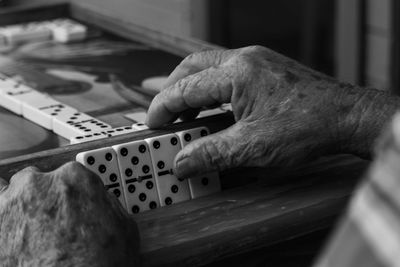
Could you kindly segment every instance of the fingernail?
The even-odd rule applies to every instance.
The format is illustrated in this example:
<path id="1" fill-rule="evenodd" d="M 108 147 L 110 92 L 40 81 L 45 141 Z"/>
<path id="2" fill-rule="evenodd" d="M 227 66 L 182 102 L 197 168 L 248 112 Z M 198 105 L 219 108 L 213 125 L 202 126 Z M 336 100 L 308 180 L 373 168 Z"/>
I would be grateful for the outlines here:
<path id="1" fill-rule="evenodd" d="M 196 171 L 195 169 L 196 165 L 195 161 L 190 158 L 191 157 L 187 157 L 181 159 L 176 162 L 175 167 L 176 176 L 179 178 L 187 178 Z"/>

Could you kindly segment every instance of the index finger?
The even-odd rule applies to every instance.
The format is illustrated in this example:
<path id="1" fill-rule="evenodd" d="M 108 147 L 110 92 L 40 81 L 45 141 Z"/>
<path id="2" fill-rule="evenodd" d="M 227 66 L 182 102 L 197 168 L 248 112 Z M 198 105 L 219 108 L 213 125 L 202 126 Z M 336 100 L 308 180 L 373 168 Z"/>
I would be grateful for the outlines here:
<path id="1" fill-rule="evenodd" d="M 231 57 L 236 50 L 210 50 L 208 51 L 203 51 L 194 53 L 186 57 L 174 70 L 169 76 L 164 86 L 164 88 L 171 86 L 180 80 L 188 76 L 204 70 L 211 67 L 215 67 L 221 64 Z"/>
<path id="2" fill-rule="evenodd" d="M 147 112 L 146 123 L 150 128 L 155 128 L 161 126 L 175 118 L 181 113 L 188 109 L 192 109 L 230 102 L 233 88 L 232 87 L 232 72 L 230 67 L 224 66 L 223 67 L 213 68 L 209 68 L 198 73 L 186 77 L 159 93 L 153 100 Z"/>

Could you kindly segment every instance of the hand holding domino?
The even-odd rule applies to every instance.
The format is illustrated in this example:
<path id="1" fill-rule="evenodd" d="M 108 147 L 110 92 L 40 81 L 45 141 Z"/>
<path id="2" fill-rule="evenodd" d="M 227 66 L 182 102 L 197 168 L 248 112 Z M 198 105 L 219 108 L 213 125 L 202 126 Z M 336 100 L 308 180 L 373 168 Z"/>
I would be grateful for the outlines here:
<path id="1" fill-rule="evenodd" d="M 192 142 L 184 147 L 177 155 L 175 161 L 175 174 L 179 177 L 192 177 L 202 172 L 219 171 L 237 167 L 284 167 L 312 160 L 322 155 L 328 155 L 335 149 L 347 148 L 357 154 L 369 155 L 371 145 L 353 147 L 343 144 L 343 140 L 355 140 L 346 135 L 352 132 L 352 128 L 358 129 L 357 123 L 363 122 L 365 126 L 361 127 L 368 135 L 361 133 L 356 136 L 369 138 L 359 138 L 357 142 L 371 144 L 378 133 L 376 125 L 382 125 L 382 121 L 371 119 L 376 124 L 369 128 L 365 120 L 344 121 L 344 118 L 363 118 L 364 114 L 347 114 L 355 111 L 344 108 L 354 105 L 363 95 L 359 87 L 345 86 L 337 81 L 305 67 L 266 48 L 258 46 L 252 46 L 239 49 L 207 51 L 199 52 L 186 57 L 169 76 L 164 88 L 153 100 L 148 110 L 147 125 L 151 128 L 157 128 L 190 110 L 231 103 L 236 123 L 227 129 Z M 373 90 L 366 90 L 372 100 L 376 96 L 381 99 L 383 107 L 386 97 Z"/>
<path id="2" fill-rule="evenodd" d="M 187 177 L 191 194 L 191 198 L 196 198 L 212 194 L 221 191 L 221 186 L 218 171 L 203 173 L 197 176 Z M 182 148 L 195 140 L 209 135 L 209 130 L 205 127 L 198 127 L 178 132 L 175 134 L 179 137 Z"/>

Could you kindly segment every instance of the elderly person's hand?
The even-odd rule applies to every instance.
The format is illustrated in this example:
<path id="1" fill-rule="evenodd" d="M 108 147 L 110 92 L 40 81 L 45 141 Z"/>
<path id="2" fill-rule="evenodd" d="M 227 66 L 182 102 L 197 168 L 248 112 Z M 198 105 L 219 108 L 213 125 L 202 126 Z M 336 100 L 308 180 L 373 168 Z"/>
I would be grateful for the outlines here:
<path id="1" fill-rule="evenodd" d="M 197 115 L 196 109 L 231 102 L 236 123 L 228 129 L 193 142 L 184 148 L 175 158 L 175 169 L 178 177 L 187 177 L 198 173 L 242 166 L 285 166 L 302 162 L 323 155 L 334 153 L 352 153 L 364 157 L 369 157 L 371 145 L 385 122 L 390 118 L 399 103 L 398 99 L 377 90 L 360 88 L 338 82 L 334 79 L 307 68 L 296 62 L 263 47 L 255 46 L 240 49 L 198 52 L 189 56 L 173 71 L 167 81 L 166 88 L 154 98 L 148 111 L 147 124 L 152 128 L 156 128 L 174 120 L 179 116 L 188 119 L 187 113 Z"/>
<path id="2" fill-rule="evenodd" d="M 33 168 L 27 168 L 14 175 L 11 179 L 9 184 L 0 178 L 0 258 L 1 266 L 120 266 L 137 266 L 138 260 L 139 236 L 135 222 L 125 212 L 115 198 L 106 192 L 100 179 L 94 174 L 78 163 L 69 163 L 52 172 L 48 173 L 42 173 Z"/>

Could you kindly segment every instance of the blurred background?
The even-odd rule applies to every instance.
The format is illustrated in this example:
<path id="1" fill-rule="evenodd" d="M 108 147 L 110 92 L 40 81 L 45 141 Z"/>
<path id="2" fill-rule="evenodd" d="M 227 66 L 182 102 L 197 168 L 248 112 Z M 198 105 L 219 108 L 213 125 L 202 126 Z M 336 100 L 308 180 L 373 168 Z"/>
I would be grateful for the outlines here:
<path id="1" fill-rule="evenodd" d="M 74 1 L 93 10 L 98 10 L 120 23 L 129 22 L 140 27 L 147 28 L 177 36 L 195 38 L 213 43 L 228 48 L 236 48 L 251 45 L 262 45 L 295 59 L 310 67 L 333 76 L 342 81 L 365 86 L 370 86 L 400 94 L 400 13 L 400 0 L 266 0 L 253 1 L 233 0 L 0 0 L 0 4 L 5 6 L 32 5 L 36 2 L 51 3 Z M 105 88 L 104 91 L 111 91 L 100 85 L 107 83 L 108 69 L 100 71 L 102 66 L 118 69 L 129 70 L 131 66 L 144 71 L 146 76 L 142 77 L 141 71 L 131 76 L 140 81 L 150 74 L 155 75 L 164 64 L 175 66 L 180 58 L 170 58 L 169 62 L 156 53 L 157 64 L 150 64 L 144 68 L 141 62 L 150 62 L 149 58 L 140 58 L 136 63 L 124 54 L 117 60 L 92 61 L 89 56 L 84 59 L 77 57 L 75 66 L 83 65 L 87 84 L 97 84 L 93 88 Z M 285 264 L 291 260 L 290 266 L 308 266 L 325 239 L 329 230 L 323 229 L 306 238 L 300 237 L 281 244 L 270 250 L 268 254 L 272 261 Z M 0 147 L 12 146 L 10 150 L 1 152 L 4 158 L 59 146 L 59 139 L 49 138 L 44 130 L 38 127 L 36 135 L 42 138 L 32 138 L 32 131 L 26 131 L 34 142 L 23 145 L 18 151 L 15 144 L 21 144 L 20 139 L 17 135 L 14 142 L 8 142 Z M 109 108 L 92 114 L 109 123 L 121 123 L 117 126 L 126 125 L 121 115 L 124 107 L 128 110 L 133 106 L 126 105 L 112 113 Z M 66 50 L 54 50 L 54 55 L 48 58 L 58 64 L 57 56 L 68 54 Z M 71 95 L 65 94 L 65 98 L 70 96 L 71 106 L 79 98 L 73 96 L 73 85 Z M 83 51 L 95 52 L 97 48 L 90 44 Z M 3 120 L 5 125 L 17 125 L 13 119 Z M 266 253 L 261 249 L 255 253 L 261 257 Z M 72 81 L 85 79 L 74 74 Z M 94 69 L 99 66 L 99 73 L 86 71 Z M 10 126 L 9 135 L 14 137 L 14 130 Z M 81 107 L 92 108 L 82 101 Z M 96 51 L 106 51 L 99 45 Z M 72 60 L 66 60 L 67 64 L 72 64 Z M 110 98 L 104 98 L 108 105 Z M 232 259 L 232 266 L 235 262 L 239 259 Z M 72 51 L 81 51 L 72 47 Z M 43 82 L 42 76 L 36 75 Z M 28 123 L 21 118 L 22 123 Z M 37 139 L 42 143 L 36 144 Z M 221 266 L 222 262 L 214 265 Z M 63 90 L 69 87 L 63 86 Z M 106 77 L 101 75 L 107 73 Z"/>
<path id="2" fill-rule="evenodd" d="M 400 92 L 398 75 L 400 62 L 399 26 L 400 2 L 395 0 L 284 0 L 274 1 L 270 0 L 256 1 L 224 0 L 71 0 L 106 10 L 112 16 L 126 20 L 142 26 L 184 37 L 193 37 L 231 48 L 257 44 L 266 46 L 295 59 L 309 66 L 338 78 L 343 81 L 374 87 L 384 90 L 390 90 L 396 93 Z M 10 5 L 22 2 L 31 2 L 36 0 L 0 0 L 0 3 L 8 1 Z"/>

